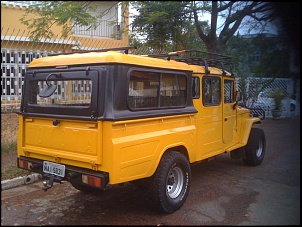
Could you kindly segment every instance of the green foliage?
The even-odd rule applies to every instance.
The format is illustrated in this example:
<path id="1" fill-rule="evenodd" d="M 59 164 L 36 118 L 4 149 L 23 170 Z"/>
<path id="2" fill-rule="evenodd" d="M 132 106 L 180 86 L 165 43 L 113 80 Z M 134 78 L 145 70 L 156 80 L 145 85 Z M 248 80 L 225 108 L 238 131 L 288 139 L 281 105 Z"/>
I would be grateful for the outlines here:
<path id="1" fill-rule="evenodd" d="M 17 143 L 16 141 L 12 142 L 3 142 L 2 140 L 1 145 L 1 180 L 5 180 L 15 178 L 15 177 L 24 176 L 30 174 L 30 172 L 25 170 L 19 169 L 17 166 Z"/>
<path id="2" fill-rule="evenodd" d="M 255 75 L 260 75 L 263 77 L 276 77 L 274 78 L 283 77 L 289 77 L 289 58 L 290 60 L 288 49 L 283 46 L 281 42 L 279 37 L 271 36 L 267 37 L 268 34 L 260 34 L 251 40 L 249 45 L 252 47 L 252 51 L 250 53 L 250 60 L 252 71 Z M 256 60 L 252 57 L 258 56 L 259 59 Z"/>
<path id="3" fill-rule="evenodd" d="M 197 33 L 196 27 L 190 9 L 191 2 L 155 1 L 137 1 L 132 3 L 133 8 L 139 13 L 133 16 L 134 19 L 131 25 L 132 29 L 130 36 L 130 45 L 139 43 L 139 46 L 149 47 L 160 50 L 171 51 L 186 49 L 206 50 L 206 45 L 200 38 Z M 210 29 L 209 25 L 207 21 L 199 21 L 198 23 L 207 33 Z M 142 40 L 137 38 L 136 34 L 142 37 L 147 37 Z"/>
<path id="4" fill-rule="evenodd" d="M 269 96 L 271 98 L 273 98 L 275 105 L 275 110 L 281 110 L 282 106 L 282 100 L 288 97 L 288 96 L 287 92 L 284 92 L 283 89 L 279 88 L 274 89 L 271 93 L 270 91 Z"/>
<path id="5" fill-rule="evenodd" d="M 19 177 L 26 176 L 31 174 L 32 173 L 26 170 L 23 170 L 17 167 L 16 159 L 15 158 L 14 162 L 7 163 L 4 167 L 4 165 L 1 166 L 1 180 L 13 179 L 14 178 Z"/>
<path id="6" fill-rule="evenodd" d="M 8 153 L 12 151 L 14 151 L 14 153 L 17 149 L 17 142 L 2 142 L 1 145 L 1 153 Z"/>
<path id="7" fill-rule="evenodd" d="M 278 37 L 274 36 L 270 36 L 267 34 L 258 34 L 260 35 L 248 36 L 236 36 L 231 39 L 227 48 L 227 52 L 234 57 L 236 65 L 240 67 L 244 67 L 249 68 L 249 76 L 260 77 L 272 77 L 277 78 L 281 77 L 283 78 L 289 76 L 289 52 L 287 48 L 283 46 Z"/>
<path id="8" fill-rule="evenodd" d="M 162 50 L 169 48 L 172 44 L 172 49 L 177 50 L 182 49 L 184 38 L 185 28 L 187 27 L 188 23 L 185 16 L 184 11 L 188 3 L 189 2 L 159 1 L 138 1 L 132 3 L 133 7 L 140 14 L 134 15 L 134 19 L 132 23 L 132 30 L 142 36 L 146 36 L 146 44 L 151 47 Z"/>

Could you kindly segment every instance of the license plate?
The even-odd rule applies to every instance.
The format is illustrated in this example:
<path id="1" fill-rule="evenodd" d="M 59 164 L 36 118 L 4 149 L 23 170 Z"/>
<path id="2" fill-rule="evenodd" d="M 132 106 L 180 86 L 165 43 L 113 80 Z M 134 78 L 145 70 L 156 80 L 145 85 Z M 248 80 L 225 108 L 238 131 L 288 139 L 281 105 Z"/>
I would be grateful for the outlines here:
<path id="1" fill-rule="evenodd" d="M 43 172 L 46 173 L 52 174 L 57 176 L 64 177 L 65 175 L 65 165 L 63 165 L 55 163 L 44 161 L 43 164 Z"/>

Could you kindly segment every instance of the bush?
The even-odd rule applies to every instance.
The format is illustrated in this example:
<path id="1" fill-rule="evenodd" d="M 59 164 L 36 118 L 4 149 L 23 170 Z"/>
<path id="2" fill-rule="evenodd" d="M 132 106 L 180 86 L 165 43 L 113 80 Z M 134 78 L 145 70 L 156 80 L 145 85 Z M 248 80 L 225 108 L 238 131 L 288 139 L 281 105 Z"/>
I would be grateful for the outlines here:
<path id="1" fill-rule="evenodd" d="M 270 98 L 273 98 L 275 105 L 275 110 L 281 110 L 282 108 L 282 100 L 286 98 L 289 95 L 280 88 L 277 88 L 273 90 L 269 95 Z"/>

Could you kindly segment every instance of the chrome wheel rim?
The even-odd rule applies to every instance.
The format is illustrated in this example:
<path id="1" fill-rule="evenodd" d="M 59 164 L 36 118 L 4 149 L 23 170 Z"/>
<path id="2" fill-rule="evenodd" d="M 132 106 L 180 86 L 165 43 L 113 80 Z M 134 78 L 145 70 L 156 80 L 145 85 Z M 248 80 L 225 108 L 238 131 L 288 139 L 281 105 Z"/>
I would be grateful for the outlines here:
<path id="1" fill-rule="evenodd" d="M 259 143 L 259 145 L 256 151 L 256 155 L 258 158 L 261 157 L 261 156 L 263 152 L 263 147 L 262 140 L 260 140 Z"/>
<path id="2" fill-rule="evenodd" d="M 184 183 L 184 175 L 182 171 L 179 167 L 174 167 L 174 168 L 170 170 L 168 174 L 166 187 L 168 196 L 173 199 L 177 198 L 180 194 L 182 190 Z"/>

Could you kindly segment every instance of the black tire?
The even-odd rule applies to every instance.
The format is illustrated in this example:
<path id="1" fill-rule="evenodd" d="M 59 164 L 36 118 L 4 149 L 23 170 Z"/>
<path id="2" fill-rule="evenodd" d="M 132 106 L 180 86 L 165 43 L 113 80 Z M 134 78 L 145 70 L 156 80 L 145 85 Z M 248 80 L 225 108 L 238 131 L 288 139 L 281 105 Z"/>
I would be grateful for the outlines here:
<path id="1" fill-rule="evenodd" d="M 149 189 L 149 201 L 153 206 L 156 210 L 162 213 L 172 213 L 179 209 L 184 203 L 188 195 L 190 186 L 191 178 L 191 174 L 190 165 L 186 157 L 182 153 L 173 151 L 169 151 L 164 154 L 154 175 L 150 178 Z"/>
<path id="2" fill-rule="evenodd" d="M 261 164 L 263 160 L 265 155 L 266 145 L 266 140 L 265 135 L 263 130 L 259 128 L 252 128 L 250 134 L 247 144 L 245 147 L 245 157 L 243 160 L 246 165 L 253 166 L 257 166 Z"/>

